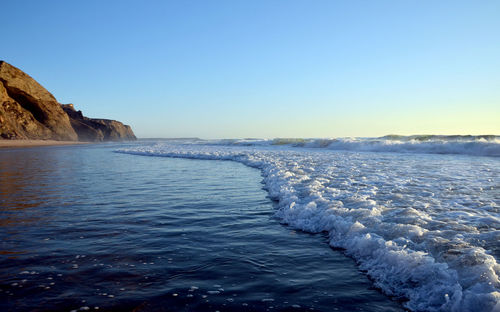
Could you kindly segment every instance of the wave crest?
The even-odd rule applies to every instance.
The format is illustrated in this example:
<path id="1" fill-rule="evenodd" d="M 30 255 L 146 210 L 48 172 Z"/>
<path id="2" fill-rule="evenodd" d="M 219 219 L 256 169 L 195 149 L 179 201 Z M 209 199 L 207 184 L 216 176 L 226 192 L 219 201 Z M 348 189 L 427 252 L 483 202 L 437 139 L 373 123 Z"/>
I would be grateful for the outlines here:
<path id="1" fill-rule="evenodd" d="M 203 144 L 249 146 L 283 146 L 313 148 L 324 148 L 334 150 L 339 150 L 365 152 L 385 152 L 408 153 L 452 154 L 459 154 L 481 156 L 500 157 L 500 137 L 493 135 L 482 135 L 478 136 L 464 135 L 454 135 L 450 136 L 434 135 L 419 135 L 411 136 L 389 135 L 378 138 L 326 138 L 314 139 L 292 138 L 258 139 L 234 139 L 207 141 Z"/>

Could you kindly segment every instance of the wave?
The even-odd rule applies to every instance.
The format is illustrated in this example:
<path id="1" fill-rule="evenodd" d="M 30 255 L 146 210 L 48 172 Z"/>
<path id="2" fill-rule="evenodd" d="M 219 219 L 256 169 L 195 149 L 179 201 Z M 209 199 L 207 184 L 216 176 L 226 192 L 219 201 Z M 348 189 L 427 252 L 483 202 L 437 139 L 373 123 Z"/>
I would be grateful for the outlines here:
<path id="1" fill-rule="evenodd" d="M 238 142 L 218 142 L 214 145 L 184 144 L 161 144 L 123 149 L 117 152 L 136 155 L 236 161 L 261 170 L 269 196 L 278 201 L 276 216 L 284 223 L 294 228 L 313 233 L 328 232 L 330 245 L 345 250 L 386 294 L 406 300 L 405 307 L 413 311 L 500 311 L 500 266 L 496 258 L 500 253 L 500 219 L 498 215 L 498 168 L 496 159 L 486 159 L 473 171 L 467 159 L 457 157 L 444 160 L 431 158 L 423 164 L 422 159 L 384 156 L 379 158 L 374 154 L 324 153 L 314 150 L 259 147 L 254 145 L 298 144 L 290 141 L 247 140 L 244 147 Z M 305 144 L 316 142 L 304 140 Z"/>
<path id="2" fill-rule="evenodd" d="M 452 154 L 459 154 L 481 156 L 500 157 L 500 137 L 493 135 L 481 135 L 477 136 L 467 135 L 452 135 L 448 136 L 440 135 L 417 135 L 411 136 L 389 135 L 384 137 L 374 138 L 313 138 L 309 139 L 299 138 L 254 139 L 232 139 L 205 141 L 197 141 L 204 144 L 223 145 L 250 146 L 283 146 L 313 148 L 323 148 L 333 150 L 339 150 L 363 152 L 385 152 L 408 153 Z"/>

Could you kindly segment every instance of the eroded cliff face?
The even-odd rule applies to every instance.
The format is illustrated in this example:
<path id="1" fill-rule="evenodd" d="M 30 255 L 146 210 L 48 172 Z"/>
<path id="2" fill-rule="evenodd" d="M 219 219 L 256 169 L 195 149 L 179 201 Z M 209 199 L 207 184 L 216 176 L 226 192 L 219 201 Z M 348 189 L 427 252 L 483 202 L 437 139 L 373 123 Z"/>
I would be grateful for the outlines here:
<path id="1" fill-rule="evenodd" d="M 81 112 L 74 109 L 72 104 L 60 105 L 54 96 L 23 71 L 3 61 L 0 61 L 0 139 L 43 139 L 81 141 L 112 141 L 135 140 L 136 138 L 131 128 L 117 121 L 105 119 L 94 119 L 85 117 Z"/>
<path id="2" fill-rule="evenodd" d="M 0 137 L 6 139 L 41 139 L 68 140 L 72 141 L 77 140 L 77 135 L 70 123 L 69 117 L 62 109 L 54 96 L 28 75 L 17 68 L 3 61 L 0 61 Z"/>
<path id="3" fill-rule="evenodd" d="M 93 141 L 97 142 L 102 141 L 116 141 L 135 140 L 136 138 L 130 126 L 114 120 L 89 118 L 84 116 L 81 111 L 75 111 L 73 104 L 62 104 L 62 109 L 68 114 L 72 126 L 78 134 L 78 139 L 81 141 Z"/>

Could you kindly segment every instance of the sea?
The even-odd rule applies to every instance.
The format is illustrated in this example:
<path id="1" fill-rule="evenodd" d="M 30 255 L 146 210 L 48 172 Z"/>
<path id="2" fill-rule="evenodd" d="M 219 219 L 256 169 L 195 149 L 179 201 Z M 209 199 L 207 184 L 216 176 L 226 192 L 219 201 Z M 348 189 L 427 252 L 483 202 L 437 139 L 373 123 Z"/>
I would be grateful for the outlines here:
<path id="1" fill-rule="evenodd" d="M 198 139 L 149 139 L 134 142 L 0 149 L 0 311 L 375 311 L 500 311 L 500 136 L 398 136 L 392 135 L 376 138 L 202 140 Z"/>

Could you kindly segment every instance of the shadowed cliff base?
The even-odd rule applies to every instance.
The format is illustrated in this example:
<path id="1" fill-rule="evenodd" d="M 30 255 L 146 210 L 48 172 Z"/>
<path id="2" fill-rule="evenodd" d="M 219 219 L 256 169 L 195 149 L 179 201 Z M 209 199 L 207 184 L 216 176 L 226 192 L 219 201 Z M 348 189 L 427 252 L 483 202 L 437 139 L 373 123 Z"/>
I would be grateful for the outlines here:
<path id="1" fill-rule="evenodd" d="M 120 122 L 106 119 L 92 119 L 83 116 L 81 112 L 73 109 L 73 104 L 61 105 L 53 95 L 31 77 L 19 69 L 3 61 L 0 61 L 0 139 L 17 140 L 45 140 L 68 141 L 89 141 L 93 142 L 135 140 L 136 138 L 130 126 L 124 125 Z"/>

